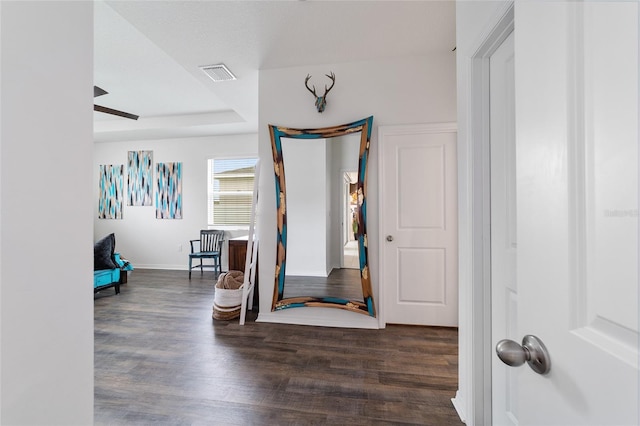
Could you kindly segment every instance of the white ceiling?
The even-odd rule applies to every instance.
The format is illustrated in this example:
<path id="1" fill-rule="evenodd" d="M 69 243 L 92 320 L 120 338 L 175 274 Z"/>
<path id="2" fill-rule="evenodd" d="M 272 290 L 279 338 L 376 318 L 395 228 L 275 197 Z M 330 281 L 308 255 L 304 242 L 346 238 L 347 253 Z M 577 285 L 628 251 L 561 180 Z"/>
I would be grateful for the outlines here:
<path id="1" fill-rule="evenodd" d="M 424 55 L 436 52 L 450 52 L 455 45 L 455 3 L 451 1 L 263 1 L 111 1 L 95 3 L 94 57 L 94 83 L 110 93 L 94 99 L 97 104 L 140 115 L 137 121 L 94 112 L 94 136 L 96 142 L 185 137 L 258 132 L 258 70 L 310 65 L 327 64 Z M 234 81 L 215 83 L 197 67 L 223 62 L 239 78 Z M 300 77 L 300 89 L 304 90 L 304 76 Z"/>

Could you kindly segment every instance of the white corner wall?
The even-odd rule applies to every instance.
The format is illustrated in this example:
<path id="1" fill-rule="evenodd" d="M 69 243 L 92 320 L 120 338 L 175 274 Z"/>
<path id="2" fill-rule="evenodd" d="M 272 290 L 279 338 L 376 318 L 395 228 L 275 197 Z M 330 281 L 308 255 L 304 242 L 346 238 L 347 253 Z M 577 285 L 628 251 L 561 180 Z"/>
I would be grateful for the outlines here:
<path id="1" fill-rule="evenodd" d="M 207 228 L 207 159 L 212 158 L 257 157 L 257 134 L 233 135 L 161 140 L 152 140 L 98 143 L 94 144 L 92 199 L 91 205 L 94 228 L 94 241 L 112 232 L 116 234 L 116 249 L 138 269 L 163 269 L 186 270 L 188 267 L 189 239 L 199 239 L 199 230 Z M 174 220 L 166 219 L 156 219 L 154 206 L 123 206 L 123 219 L 98 219 L 98 178 L 100 165 L 109 164 L 124 164 L 126 169 L 128 151 L 153 150 L 154 180 L 155 178 L 155 164 L 162 162 L 182 162 L 183 218 Z M 227 229 L 227 239 L 248 234 L 247 230 Z M 228 270 L 227 244 L 225 241 L 222 258 L 222 270 Z"/>
<path id="2" fill-rule="evenodd" d="M 1 59 L 0 98 L 0 423 L 4 425 L 87 425 L 93 423 L 93 354 L 92 225 L 91 215 L 92 95 L 90 90 L 93 80 L 93 3 L 86 2 L 0 2 L 0 55 Z"/>
<path id="3" fill-rule="evenodd" d="M 302 128 L 319 128 L 352 122 L 373 115 L 372 141 L 368 166 L 368 223 L 370 268 L 374 296 L 378 312 L 382 311 L 381 306 L 379 272 L 378 188 L 377 171 L 378 155 L 377 126 L 384 125 L 456 121 L 455 76 L 455 53 L 445 52 L 427 57 L 406 57 L 390 60 L 319 65 L 265 70 L 260 71 L 259 84 L 260 99 L 259 152 L 263 167 L 260 180 L 259 222 L 260 242 L 260 320 L 267 321 L 350 327 L 376 327 L 385 325 L 364 315 L 334 309 L 312 308 L 296 308 L 270 313 L 274 284 L 276 245 L 276 232 L 275 187 L 268 124 Z M 326 110 L 321 114 L 316 111 L 313 98 L 304 86 L 304 79 L 307 74 L 312 74 L 318 85 L 322 85 L 322 76 L 332 71 L 336 74 L 336 84 L 328 96 Z"/>

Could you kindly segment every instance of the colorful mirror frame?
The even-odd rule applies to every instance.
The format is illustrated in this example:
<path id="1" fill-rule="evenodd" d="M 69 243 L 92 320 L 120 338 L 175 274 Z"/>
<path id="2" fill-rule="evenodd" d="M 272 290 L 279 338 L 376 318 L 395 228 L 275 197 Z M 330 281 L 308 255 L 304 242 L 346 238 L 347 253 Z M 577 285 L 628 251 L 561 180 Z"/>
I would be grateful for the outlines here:
<path id="1" fill-rule="evenodd" d="M 376 313 L 368 264 L 368 239 L 366 227 L 367 209 L 367 166 L 373 120 L 373 116 L 352 123 L 332 127 L 313 129 L 299 129 L 269 125 L 274 164 L 277 217 L 277 240 L 276 263 L 274 289 L 272 305 L 272 311 L 296 307 L 327 307 L 343 309 L 376 317 Z M 282 149 L 282 138 L 305 139 L 323 139 L 357 133 L 361 131 L 358 165 L 358 177 L 357 181 L 358 201 L 356 241 L 358 241 L 359 262 L 363 301 L 351 300 L 333 297 L 311 297 L 307 296 L 284 298 L 287 242 L 287 212 L 285 172 Z"/>

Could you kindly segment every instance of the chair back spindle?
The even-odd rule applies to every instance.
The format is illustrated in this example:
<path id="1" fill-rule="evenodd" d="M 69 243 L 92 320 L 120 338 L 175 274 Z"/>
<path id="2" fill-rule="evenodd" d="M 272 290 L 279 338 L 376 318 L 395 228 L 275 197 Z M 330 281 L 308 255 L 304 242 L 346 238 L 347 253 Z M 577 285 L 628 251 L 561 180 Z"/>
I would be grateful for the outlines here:
<path id="1" fill-rule="evenodd" d="M 224 237 L 224 231 L 212 230 L 201 230 L 201 243 L 200 251 L 205 252 L 209 252 L 220 251 Z"/>
<path id="2" fill-rule="evenodd" d="M 203 268 L 208 267 L 212 267 L 217 274 L 221 272 L 221 253 L 224 240 L 225 232 L 221 230 L 200 230 L 200 240 L 190 240 L 191 248 L 191 252 L 189 255 L 189 278 L 191 278 L 191 270 L 194 268 L 200 268 L 202 274 Z M 214 264 L 203 264 L 203 259 L 213 259 Z M 200 261 L 195 267 L 192 263 L 194 259 Z M 199 244 L 197 251 L 194 246 Z"/>

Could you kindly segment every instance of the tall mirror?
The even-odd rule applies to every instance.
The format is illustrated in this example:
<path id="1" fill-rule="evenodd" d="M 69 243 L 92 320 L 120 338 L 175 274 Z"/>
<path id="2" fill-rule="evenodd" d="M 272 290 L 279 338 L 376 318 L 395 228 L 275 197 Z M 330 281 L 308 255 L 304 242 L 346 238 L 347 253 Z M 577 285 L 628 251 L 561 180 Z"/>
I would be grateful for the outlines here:
<path id="1" fill-rule="evenodd" d="M 368 264 L 367 213 L 367 167 L 373 116 L 351 123 L 332 127 L 315 129 L 299 129 L 270 125 L 270 129 L 276 188 L 277 226 L 277 250 L 272 311 L 295 307 L 313 306 L 339 308 L 376 317 Z"/>

